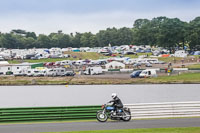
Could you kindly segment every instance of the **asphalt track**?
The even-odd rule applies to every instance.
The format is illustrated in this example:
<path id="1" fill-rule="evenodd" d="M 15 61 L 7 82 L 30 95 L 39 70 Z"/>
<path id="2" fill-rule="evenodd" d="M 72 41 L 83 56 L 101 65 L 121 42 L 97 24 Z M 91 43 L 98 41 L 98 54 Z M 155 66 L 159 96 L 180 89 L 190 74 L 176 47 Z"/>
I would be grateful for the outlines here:
<path id="1" fill-rule="evenodd" d="M 0 133 L 32 133 L 51 132 L 71 131 L 96 130 L 103 130 L 122 129 L 127 129 L 146 128 L 160 128 L 179 127 L 200 127 L 200 118 L 180 118 L 178 119 L 162 119 L 142 120 L 133 120 L 129 122 L 117 121 L 109 121 L 105 123 L 101 123 L 96 121 L 88 122 L 70 122 L 50 123 L 40 123 L 22 124 L 0 124 Z"/>

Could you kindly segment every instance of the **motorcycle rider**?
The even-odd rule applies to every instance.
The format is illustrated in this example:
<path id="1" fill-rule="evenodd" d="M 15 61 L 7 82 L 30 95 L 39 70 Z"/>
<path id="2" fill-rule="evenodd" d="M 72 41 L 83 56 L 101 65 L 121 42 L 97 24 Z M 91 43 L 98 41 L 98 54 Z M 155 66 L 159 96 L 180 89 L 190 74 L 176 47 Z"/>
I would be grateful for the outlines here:
<path id="1" fill-rule="evenodd" d="M 120 112 L 118 111 L 123 108 L 123 105 L 121 101 L 117 95 L 116 93 L 113 93 L 111 94 L 112 100 L 108 102 L 110 103 L 114 103 L 112 105 L 113 108 L 114 106 L 114 112 L 116 113 Z"/>

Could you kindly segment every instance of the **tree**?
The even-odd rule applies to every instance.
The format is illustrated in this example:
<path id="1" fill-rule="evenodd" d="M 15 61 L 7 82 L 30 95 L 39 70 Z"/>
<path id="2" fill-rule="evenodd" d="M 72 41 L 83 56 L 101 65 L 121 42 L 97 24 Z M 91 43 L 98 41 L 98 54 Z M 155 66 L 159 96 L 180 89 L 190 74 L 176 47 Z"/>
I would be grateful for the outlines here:
<path id="1" fill-rule="evenodd" d="M 71 46 L 70 41 L 70 36 L 65 34 L 64 34 L 60 36 L 59 37 L 59 46 L 62 48 L 70 47 Z"/>
<path id="2" fill-rule="evenodd" d="M 158 38 L 158 42 L 159 46 L 166 48 L 168 48 L 172 53 L 172 49 L 174 51 L 176 47 L 180 45 L 180 43 L 183 43 L 183 46 L 185 42 L 184 29 L 184 23 L 177 18 L 173 18 L 175 19 L 165 19 L 161 25 L 160 28 Z"/>
<path id="3" fill-rule="evenodd" d="M 26 34 L 26 38 L 29 38 L 30 37 L 36 40 L 37 38 L 36 34 L 33 32 L 27 32 Z"/>
<path id="4" fill-rule="evenodd" d="M 71 47 L 81 47 L 81 40 L 80 42 L 82 34 L 77 32 L 76 32 L 75 36 L 71 38 Z"/>
<path id="5" fill-rule="evenodd" d="M 133 27 L 137 29 L 143 28 L 142 27 L 150 22 L 150 20 L 146 19 L 138 19 L 134 22 Z"/>
<path id="6" fill-rule="evenodd" d="M 36 40 L 34 38 L 30 37 L 26 37 L 26 39 L 25 37 L 23 43 L 25 48 L 32 48 L 36 46 Z"/>
<path id="7" fill-rule="evenodd" d="M 109 32 L 105 30 L 103 30 L 99 31 L 96 35 L 97 39 L 97 41 L 100 47 L 108 46 L 108 45 L 110 42 L 110 37 L 111 39 Z"/>
<path id="8" fill-rule="evenodd" d="M 200 50 L 200 45 L 199 47 L 200 43 L 200 17 L 197 17 L 189 23 L 188 30 L 187 39 L 189 46 L 189 47 L 191 51 L 196 50 Z"/>
<path id="9" fill-rule="evenodd" d="M 130 28 L 122 27 L 124 28 L 120 28 L 117 33 L 118 33 L 118 45 L 130 45 L 132 43 L 133 39 L 133 32 Z"/>
<path id="10" fill-rule="evenodd" d="M 1 45 L 6 48 L 13 48 L 14 49 L 19 48 L 19 43 L 15 36 L 13 34 L 5 33 L 7 34 L 3 34 L 1 37 Z"/>
<path id="11" fill-rule="evenodd" d="M 90 35 L 90 47 L 98 47 L 99 46 L 98 43 L 96 35 L 92 35 L 91 37 Z"/>
<path id="12" fill-rule="evenodd" d="M 39 48 L 50 48 L 51 46 L 50 47 L 51 42 L 49 37 L 43 34 L 40 34 L 37 39 L 36 43 L 36 47 Z"/>
<path id="13" fill-rule="evenodd" d="M 80 43 L 82 47 L 91 47 L 90 40 L 93 35 L 91 32 L 87 32 L 89 33 L 83 33 L 80 39 Z"/>
<path id="14" fill-rule="evenodd" d="M 136 20 L 135 24 L 134 22 L 133 37 L 133 44 L 138 45 L 144 45 L 142 46 L 149 45 L 154 45 L 152 41 L 155 38 L 153 33 L 152 30 L 151 23 L 150 21 L 145 19 L 144 20 L 142 19 L 138 19 L 140 20 Z"/>

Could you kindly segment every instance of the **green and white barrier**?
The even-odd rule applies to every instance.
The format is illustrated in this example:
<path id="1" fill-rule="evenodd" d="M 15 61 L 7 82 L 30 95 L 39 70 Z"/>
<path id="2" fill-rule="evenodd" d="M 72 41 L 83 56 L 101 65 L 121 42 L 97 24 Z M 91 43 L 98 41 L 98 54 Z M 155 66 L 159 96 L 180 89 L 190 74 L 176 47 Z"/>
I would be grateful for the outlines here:
<path id="1" fill-rule="evenodd" d="M 43 121 L 62 120 L 73 120 L 77 119 L 81 120 L 88 119 L 95 119 L 96 117 L 96 113 L 100 108 L 100 106 L 72 106 L 68 107 L 36 107 L 18 108 L 0 108 L 0 123 L 5 122 L 24 121 Z"/>

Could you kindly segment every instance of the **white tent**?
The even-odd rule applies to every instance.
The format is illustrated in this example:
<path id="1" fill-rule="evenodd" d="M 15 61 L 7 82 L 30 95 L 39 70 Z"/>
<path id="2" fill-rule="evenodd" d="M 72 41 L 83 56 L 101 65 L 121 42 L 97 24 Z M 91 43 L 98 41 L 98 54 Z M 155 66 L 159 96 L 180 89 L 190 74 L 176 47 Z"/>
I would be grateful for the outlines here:
<path id="1" fill-rule="evenodd" d="M 125 64 L 121 63 L 122 62 L 113 61 L 105 65 L 106 69 L 124 69 L 125 68 Z"/>

